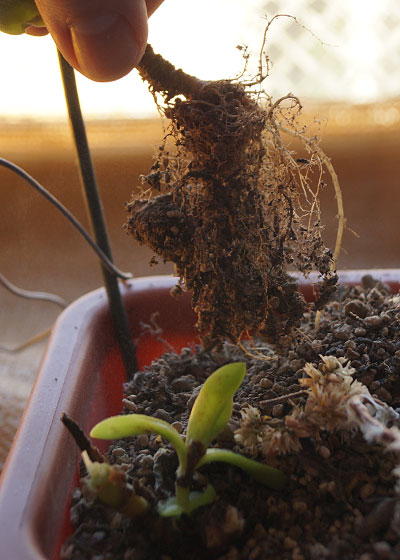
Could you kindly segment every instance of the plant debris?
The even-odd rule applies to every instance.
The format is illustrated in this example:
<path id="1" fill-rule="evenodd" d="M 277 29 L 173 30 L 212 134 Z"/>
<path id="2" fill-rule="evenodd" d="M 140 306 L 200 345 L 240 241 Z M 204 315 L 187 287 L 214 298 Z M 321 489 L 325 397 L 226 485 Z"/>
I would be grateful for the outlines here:
<path id="1" fill-rule="evenodd" d="M 217 439 L 216 446 L 238 451 L 268 462 L 285 471 L 289 478 L 288 487 L 278 492 L 264 488 L 233 467 L 209 465 L 198 473 L 195 483 L 201 490 L 211 481 L 219 496 L 215 503 L 173 523 L 152 513 L 134 521 L 86 497 L 80 489 L 75 491 L 71 513 L 74 533 L 63 546 L 63 560 L 188 560 L 262 560 L 363 560 L 396 559 L 400 557 L 399 421 L 400 401 L 400 297 L 392 295 L 384 285 L 367 277 L 361 286 L 339 289 L 335 299 L 324 310 L 318 330 L 315 326 L 315 312 L 306 313 L 299 329 L 282 339 L 281 354 L 275 354 L 273 347 L 260 340 L 253 349 L 247 342 L 243 350 L 229 342 L 211 352 L 200 347 L 183 349 L 179 355 L 169 351 L 125 385 L 124 413 L 129 415 L 133 404 L 136 412 L 167 420 L 181 433 L 185 432 L 190 411 L 201 386 L 214 369 L 228 362 L 246 361 L 248 373 L 235 397 L 232 420 Z M 106 454 L 110 462 L 121 466 L 137 493 L 153 504 L 173 494 L 177 459 L 171 447 L 157 436 L 146 435 L 115 442 Z M 276 442 L 274 449 L 269 443 L 273 432 Z"/>
<path id="2" fill-rule="evenodd" d="M 315 139 L 306 138 L 304 127 L 297 122 L 301 108 L 299 100 L 291 94 L 275 102 L 255 87 L 262 82 L 262 69 L 256 80 L 247 84 L 241 80 L 202 81 L 179 70 L 154 52 L 149 44 L 138 69 L 170 124 L 150 173 L 144 179 L 142 194 L 127 205 L 129 214 L 127 230 L 138 242 L 147 245 L 166 261 L 174 262 L 183 287 L 193 292 L 192 305 L 198 317 L 197 325 L 206 349 L 221 345 L 224 340 L 239 341 L 247 332 L 273 341 L 297 325 L 307 307 L 295 281 L 287 271 L 288 266 L 306 275 L 314 269 L 320 274 L 319 297 L 313 306 L 321 308 L 333 293 L 337 279 L 333 256 L 322 240 L 318 193 L 322 185 L 322 168 L 328 161 L 319 148 Z M 282 129 L 303 140 L 307 158 L 295 158 L 284 140 Z"/>

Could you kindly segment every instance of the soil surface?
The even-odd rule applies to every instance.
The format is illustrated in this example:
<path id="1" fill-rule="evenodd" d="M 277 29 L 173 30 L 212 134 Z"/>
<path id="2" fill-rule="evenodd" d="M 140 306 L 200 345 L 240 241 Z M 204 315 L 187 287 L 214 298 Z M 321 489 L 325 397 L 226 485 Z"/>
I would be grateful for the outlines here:
<path id="1" fill-rule="evenodd" d="M 202 487 L 210 481 L 216 487 L 217 499 L 214 503 L 176 521 L 159 518 L 154 509 L 142 519 L 133 521 L 89 498 L 84 490 L 77 489 L 74 494 L 71 516 L 74 533 L 63 546 L 63 560 L 177 560 L 190 559 L 246 560 L 267 559 L 316 560 L 325 559 L 394 560 L 400 557 L 400 503 L 396 490 L 396 479 L 392 472 L 397 463 L 395 454 L 384 452 L 382 446 L 368 444 L 358 430 L 344 430 L 338 421 L 337 429 L 323 430 L 315 437 L 300 437 L 298 449 L 290 449 L 290 438 L 272 451 L 262 444 L 244 447 L 238 443 L 238 435 L 249 429 L 243 411 L 258 409 L 263 426 L 282 432 L 285 420 L 294 410 L 304 407 L 306 398 L 301 380 L 306 377 L 304 367 L 307 362 L 321 369 L 321 356 L 344 357 L 355 370 L 353 378 L 365 385 L 373 397 L 397 410 L 400 406 L 400 325 L 399 298 L 391 295 L 386 287 L 366 276 L 361 287 L 339 288 L 334 301 L 327 306 L 316 330 L 314 313 L 307 314 L 295 335 L 281 337 L 279 349 L 260 343 L 255 347 L 248 345 L 246 351 L 226 342 L 220 351 L 208 352 L 199 347 L 183 349 L 180 355 L 168 352 L 143 371 L 137 373 L 125 387 L 124 413 L 145 413 L 168 421 L 184 433 L 190 410 L 204 380 L 218 367 L 231 361 L 247 361 L 247 375 L 236 395 L 232 419 L 213 445 L 252 455 L 282 469 L 290 479 L 284 491 L 272 491 L 253 481 L 238 469 L 221 464 L 209 465 L 198 473 L 193 487 Z M 108 460 L 122 466 L 135 488 L 153 504 L 173 493 L 177 457 L 170 445 L 155 435 L 143 435 L 115 442 L 109 449 Z"/>

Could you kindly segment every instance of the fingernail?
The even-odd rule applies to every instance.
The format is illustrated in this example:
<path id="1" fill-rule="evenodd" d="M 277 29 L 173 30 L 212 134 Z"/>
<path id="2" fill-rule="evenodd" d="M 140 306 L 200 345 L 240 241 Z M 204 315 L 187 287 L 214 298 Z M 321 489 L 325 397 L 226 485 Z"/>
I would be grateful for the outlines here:
<path id="1" fill-rule="evenodd" d="M 71 34 L 73 47 L 81 72 L 88 77 L 97 81 L 108 81 L 122 77 L 130 71 L 138 61 L 139 55 L 139 47 L 135 39 L 133 29 L 121 15 L 114 13 L 105 13 L 74 24 L 71 28 Z"/>

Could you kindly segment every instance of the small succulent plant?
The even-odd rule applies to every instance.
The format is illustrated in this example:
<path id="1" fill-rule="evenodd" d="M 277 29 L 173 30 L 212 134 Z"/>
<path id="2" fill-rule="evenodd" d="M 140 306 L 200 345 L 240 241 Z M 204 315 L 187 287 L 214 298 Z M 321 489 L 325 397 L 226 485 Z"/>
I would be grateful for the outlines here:
<path id="1" fill-rule="evenodd" d="M 102 439 L 117 439 L 152 432 L 159 434 L 170 442 L 175 449 L 179 462 L 176 476 L 175 495 L 157 505 L 160 515 L 167 517 L 178 517 L 183 514 L 189 514 L 199 507 L 214 502 L 216 495 L 214 487 L 210 484 L 201 492 L 191 490 L 194 471 L 209 462 L 220 461 L 232 464 L 247 472 L 252 478 L 271 488 L 279 490 L 286 484 L 286 477 L 281 471 L 226 449 L 208 448 L 210 444 L 225 427 L 231 417 L 233 405 L 233 397 L 245 376 L 246 368 L 245 363 L 237 362 L 220 367 L 205 382 L 192 408 L 185 439 L 168 423 L 160 419 L 140 414 L 133 414 L 110 417 L 97 424 L 91 431 L 91 437 Z M 97 497 L 109 505 L 118 506 L 119 499 L 113 495 L 121 492 L 120 487 L 116 490 L 111 485 L 118 477 L 109 470 L 117 468 L 104 465 L 100 468 L 103 474 L 104 466 L 107 470 L 99 484 L 96 463 L 86 459 L 92 489 L 98 487 Z M 144 508 L 143 503 L 136 503 L 138 510 L 139 514 Z"/>

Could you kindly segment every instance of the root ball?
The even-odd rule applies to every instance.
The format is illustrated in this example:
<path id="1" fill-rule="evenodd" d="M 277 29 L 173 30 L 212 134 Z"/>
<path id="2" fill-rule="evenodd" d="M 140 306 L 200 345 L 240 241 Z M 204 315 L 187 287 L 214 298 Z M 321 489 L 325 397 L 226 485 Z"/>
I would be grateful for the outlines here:
<path id="1" fill-rule="evenodd" d="M 320 209 L 310 187 L 299 176 L 299 169 L 282 140 L 276 118 L 279 105 L 264 104 L 241 83 L 230 81 L 203 82 L 176 69 L 148 47 L 140 70 L 154 95 L 159 94 L 164 98 L 163 111 L 171 123 L 168 135 L 173 138 L 176 148 L 173 154 L 163 145 L 149 175 L 144 179 L 151 188 L 151 195 L 134 200 L 128 204 L 128 232 L 141 243 L 149 246 L 166 261 L 172 261 L 184 286 L 193 293 L 192 303 L 198 317 L 197 325 L 207 347 L 213 347 L 225 339 L 236 341 L 248 332 L 275 339 L 296 325 L 307 307 L 296 284 L 287 271 L 289 265 L 305 273 L 315 269 L 322 275 L 320 301 L 324 303 L 334 287 L 336 277 L 331 274 L 332 256 L 323 243 L 318 215 L 311 225 L 311 218 Z M 304 225 L 304 206 L 308 201 L 310 209 L 307 214 L 308 225 Z M 291 111 L 297 110 L 297 103 L 292 103 Z"/>

